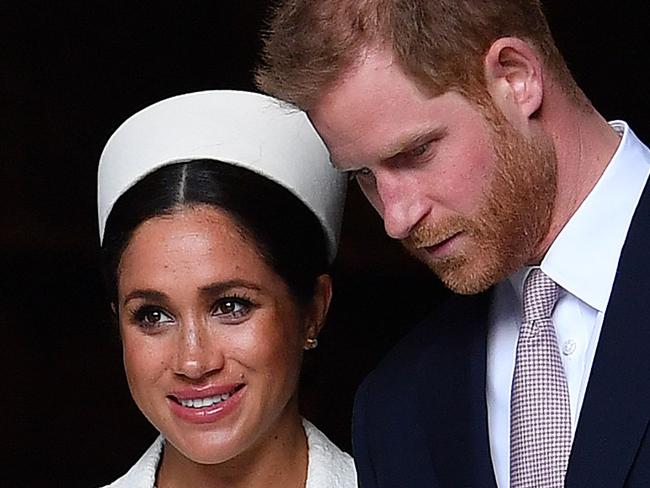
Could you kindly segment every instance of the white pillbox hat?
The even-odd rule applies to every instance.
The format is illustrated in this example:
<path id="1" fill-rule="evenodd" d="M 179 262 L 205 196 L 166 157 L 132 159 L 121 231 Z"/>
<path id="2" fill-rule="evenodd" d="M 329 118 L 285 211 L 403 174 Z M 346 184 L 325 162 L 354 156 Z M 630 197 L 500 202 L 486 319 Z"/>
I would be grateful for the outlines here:
<path id="1" fill-rule="evenodd" d="M 327 149 L 304 113 L 271 97 L 257 93 L 227 90 L 213 90 L 180 95 L 158 102 L 138 112 L 123 123 L 110 138 L 101 154 L 98 172 L 98 211 L 100 239 L 103 240 L 106 221 L 114 204 L 121 195 L 146 175 L 165 165 L 199 159 L 209 159 L 244 167 L 270 179 L 286 188 L 299 198 L 318 218 L 328 240 L 328 255 L 331 262 L 335 256 L 339 237 L 347 180 L 331 166 Z"/>

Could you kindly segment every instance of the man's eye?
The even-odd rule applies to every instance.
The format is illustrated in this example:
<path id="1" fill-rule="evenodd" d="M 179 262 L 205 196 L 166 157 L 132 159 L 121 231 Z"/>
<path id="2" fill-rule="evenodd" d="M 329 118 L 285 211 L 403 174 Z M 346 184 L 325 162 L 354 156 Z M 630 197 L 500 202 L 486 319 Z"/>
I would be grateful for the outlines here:
<path id="1" fill-rule="evenodd" d="M 430 144 L 431 143 L 424 143 L 411 150 L 407 153 L 408 156 L 412 158 L 416 158 L 421 156 L 425 154 L 429 148 Z"/>
<path id="2" fill-rule="evenodd" d="M 349 180 L 360 179 L 366 179 L 370 177 L 372 177 L 372 171 L 368 168 L 361 168 L 361 169 L 348 172 L 349 176 Z"/>

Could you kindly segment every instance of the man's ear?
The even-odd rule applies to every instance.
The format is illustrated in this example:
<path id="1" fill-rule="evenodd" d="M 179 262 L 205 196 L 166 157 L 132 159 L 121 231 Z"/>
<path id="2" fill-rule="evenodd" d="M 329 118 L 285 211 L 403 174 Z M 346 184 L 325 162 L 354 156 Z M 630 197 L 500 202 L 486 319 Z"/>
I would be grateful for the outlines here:
<path id="1" fill-rule="evenodd" d="M 510 37 L 505 37 L 497 40 L 491 45 L 484 59 L 484 69 L 487 88 L 493 99 L 495 104 L 515 126 L 519 122 L 524 122 L 534 116 L 542 104 L 544 93 L 543 66 L 537 53 L 530 44 L 518 38 Z"/>

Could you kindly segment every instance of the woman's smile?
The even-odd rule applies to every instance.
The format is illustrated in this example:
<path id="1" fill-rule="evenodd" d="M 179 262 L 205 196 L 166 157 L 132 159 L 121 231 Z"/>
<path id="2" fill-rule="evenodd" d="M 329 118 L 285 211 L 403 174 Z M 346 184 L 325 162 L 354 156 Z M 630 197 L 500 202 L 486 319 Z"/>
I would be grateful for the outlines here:
<path id="1" fill-rule="evenodd" d="M 202 424 L 220 421 L 224 417 L 232 412 L 235 412 L 246 393 L 246 386 L 243 382 L 238 384 L 224 385 L 223 386 L 213 385 L 207 386 L 204 391 L 184 390 L 167 396 L 172 413 L 180 419 L 191 423 Z"/>

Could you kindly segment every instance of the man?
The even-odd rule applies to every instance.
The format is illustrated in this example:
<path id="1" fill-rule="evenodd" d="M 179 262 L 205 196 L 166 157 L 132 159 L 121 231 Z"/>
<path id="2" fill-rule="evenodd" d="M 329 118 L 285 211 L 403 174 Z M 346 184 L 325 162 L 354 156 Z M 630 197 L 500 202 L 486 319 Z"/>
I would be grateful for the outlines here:
<path id="1" fill-rule="evenodd" d="M 362 487 L 463 487 L 650 486 L 650 357 L 650 328 L 644 319 L 650 315 L 650 268 L 645 242 L 650 232 L 650 191 L 643 191 L 650 169 L 650 153 L 623 121 L 607 123 L 577 86 L 554 43 L 538 0 L 289 0 L 276 11 L 264 47 L 264 65 L 257 74 L 260 88 L 305 109 L 331 152 L 332 163 L 355 178 L 384 221 L 386 232 L 426 263 L 456 295 L 401 342 L 359 388 L 355 402 L 353 444 Z"/>

